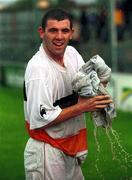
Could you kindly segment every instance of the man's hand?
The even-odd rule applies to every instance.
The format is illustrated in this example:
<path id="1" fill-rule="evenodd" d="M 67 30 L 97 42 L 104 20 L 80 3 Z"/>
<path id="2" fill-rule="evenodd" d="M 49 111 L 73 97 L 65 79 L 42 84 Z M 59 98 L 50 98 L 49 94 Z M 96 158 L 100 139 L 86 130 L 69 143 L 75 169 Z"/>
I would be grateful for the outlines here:
<path id="1" fill-rule="evenodd" d="M 108 104 L 112 103 L 112 100 L 109 95 L 98 95 L 100 96 L 90 97 L 92 98 L 87 98 L 79 97 L 78 103 L 82 109 L 82 112 L 97 111 L 97 110 L 102 109 L 108 106 Z"/>

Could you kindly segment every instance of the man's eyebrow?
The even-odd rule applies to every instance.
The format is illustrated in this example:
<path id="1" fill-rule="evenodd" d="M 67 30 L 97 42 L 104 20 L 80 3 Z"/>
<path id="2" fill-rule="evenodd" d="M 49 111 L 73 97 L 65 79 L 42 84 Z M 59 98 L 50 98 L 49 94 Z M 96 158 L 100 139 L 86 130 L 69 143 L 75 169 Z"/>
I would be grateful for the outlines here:
<path id="1" fill-rule="evenodd" d="M 58 31 L 58 29 L 54 27 L 50 27 L 52 28 L 48 28 L 48 31 Z"/>
<path id="2" fill-rule="evenodd" d="M 65 31 L 69 31 L 71 29 L 67 27 L 65 27 L 60 29 L 53 27 L 47 29 L 50 31 L 60 31 L 58 30 Z"/>

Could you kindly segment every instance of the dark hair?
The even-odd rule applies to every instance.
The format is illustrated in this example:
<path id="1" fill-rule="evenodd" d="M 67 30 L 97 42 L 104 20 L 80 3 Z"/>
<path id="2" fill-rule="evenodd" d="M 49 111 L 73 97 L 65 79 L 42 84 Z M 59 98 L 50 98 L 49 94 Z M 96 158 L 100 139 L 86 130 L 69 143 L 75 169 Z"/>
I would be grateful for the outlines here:
<path id="1" fill-rule="evenodd" d="M 68 19 L 70 22 L 70 26 L 71 30 L 73 26 L 72 19 L 72 15 L 68 12 L 65 10 L 61 8 L 54 8 L 49 10 L 48 10 L 44 16 L 43 15 L 41 26 L 42 24 L 42 27 L 45 31 L 46 24 L 48 19 L 49 21 L 49 19 L 61 21 L 62 20 Z"/>

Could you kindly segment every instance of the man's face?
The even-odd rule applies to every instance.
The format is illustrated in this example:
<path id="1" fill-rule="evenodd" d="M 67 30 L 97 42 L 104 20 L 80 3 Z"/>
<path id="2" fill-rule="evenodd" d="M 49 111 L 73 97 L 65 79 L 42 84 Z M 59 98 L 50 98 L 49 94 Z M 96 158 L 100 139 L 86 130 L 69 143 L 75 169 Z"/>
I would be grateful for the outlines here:
<path id="1" fill-rule="evenodd" d="M 69 41 L 72 37 L 73 31 L 70 27 L 70 21 L 67 19 L 59 21 L 50 19 L 52 20 L 48 20 L 47 23 L 45 30 L 44 32 L 43 29 L 41 34 L 40 32 L 40 37 L 41 37 L 43 41 L 44 47 L 48 54 L 53 58 L 59 58 L 63 57 L 65 49 Z"/>

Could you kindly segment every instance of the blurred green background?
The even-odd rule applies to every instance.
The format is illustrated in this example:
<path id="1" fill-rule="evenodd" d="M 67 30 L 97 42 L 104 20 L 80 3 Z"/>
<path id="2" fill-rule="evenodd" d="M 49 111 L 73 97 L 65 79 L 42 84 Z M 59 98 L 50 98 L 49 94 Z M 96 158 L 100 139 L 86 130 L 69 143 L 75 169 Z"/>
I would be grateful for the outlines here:
<path id="1" fill-rule="evenodd" d="M 41 17 L 49 7 L 64 7 L 72 13 L 74 22 L 74 26 L 76 29 L 75 34 L 70 44 L 77 48 L 83 57 L 85 61 L 89 60 L 93 55 L 98 54 L 103 57 L 114 73 L 130 74 L 128 75 L 131 76 L 132 70 L 132 50 L 132 4 L 130 0 L 64 0 L 0 0 L 0 123 L 0 180 L 24 180 L 23 153 L 28 136 L 25 128 L 23 110 L 23 96 L 22 87 L 25 67 L 28 61 L 37 50 L 41 42 L 37 30 L 38 26 L 41 25 Z M 100 150 L 98 154 L 98 147 L 94 135 L 94 128 L 93 123 L 89 115 L 86 115 L 87 119 L 89 154 L 82 168 L 86 180 L 98 180 L 96 179 L 115 180 L 120 179 L 125 180 L 132 179 L 132 155 L 132 139 L 131 141 L 132 133 L 131 129 L 132 125 L 132 112 L 118 110 L 117 111 L 117 117 L 114 121 L 112 126 L 119 136 L 118 142 L 109 131 L 110 139 L 106 134 L 105 129 L 102 128 L 97 130 L 97 139 L 99 144 Z M 111 151 L 112 147 L 116 157 L 115 160 L 112 160 L 113 156 Z M 131 93 L 132 86 L 130 81 L 129 89 Z M 109 141 L 112 139 L 113 144 Z"/>

